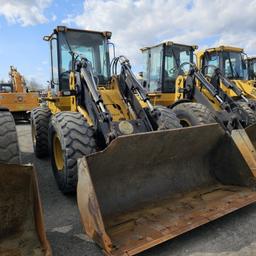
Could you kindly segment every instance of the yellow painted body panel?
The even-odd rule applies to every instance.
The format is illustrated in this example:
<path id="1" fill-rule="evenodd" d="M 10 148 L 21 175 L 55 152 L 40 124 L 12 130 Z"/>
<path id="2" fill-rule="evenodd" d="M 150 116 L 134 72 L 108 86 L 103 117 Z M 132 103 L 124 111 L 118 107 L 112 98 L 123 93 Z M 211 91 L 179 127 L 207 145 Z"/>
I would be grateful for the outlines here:
<path id="1" fill-rule="evenodd" d="M 158 92 L 154 93 L 149 93 L 148 95 L 152 104 L 154 105 L 158 105 L 169 106 L 175 101 L 175 93 L 165 93 Z"/>
<path id="2" fill-rule="evenodd" d="M 39 105 L 38 98 L 38 93 L 0 93 L 0 106 L 8 108 L 10 111 L 11 112 L 30 111 Z"/>
<path id="3" fill-rule="evenodd" d="M 255 81 L 253 80 L 232 80 L 244 93 L 247 98 L 252 99 L 256 99 L 256 88 Z M 235 95 L 232 91 L 232 94 L 228 94 L 231 96 L 233 96 Z"/>
<path id="4" fill-rule="evenodd" d="M 77 106 L 78 113 L 79 111 L 84 117 L 88 124 L 91 126 L 93 125 L 93 122 L 88 113 L 83 107 L 79 106 Z"/>
<path id="5" fill-rule="evenodd" d="M 244 51 L 243 48 L 235 47 L 233 46 L 224 45 L 220 46 L 206 49 L 204 50 L 200 50 L 195 52 L 196 56 L 200 56 L 205 55 L 203 54 L 207 51 L 208 52 L 214 52 L 227 51 L 238 52 L 242 52 Z"/>
<path id="6" fill-rule="evenodd" d="M 76 111 L 76 109 L 72 108 L 72 102 L 76 103 L 75 102 L 74 96 L 61 96 L 59 97 L 50 97 L 46 98 L 47 102 L 47 104 L 52 113 L 55 114 L 62 111 Z"/>
<path id="7" fill-rule="evenodd" d="M 117 77 L 114 76 L 111 81 L 111 83 L 109 87 L 99 87 L 98 93 L 99 92 L 103 100 L 103 102 L 106 107 L 111 114 L 113 121 L 129 120 L 133 120 L 134 118 L 127 105 L 124 101 L 119 89 L 118 85 L 118 81 Z"/>

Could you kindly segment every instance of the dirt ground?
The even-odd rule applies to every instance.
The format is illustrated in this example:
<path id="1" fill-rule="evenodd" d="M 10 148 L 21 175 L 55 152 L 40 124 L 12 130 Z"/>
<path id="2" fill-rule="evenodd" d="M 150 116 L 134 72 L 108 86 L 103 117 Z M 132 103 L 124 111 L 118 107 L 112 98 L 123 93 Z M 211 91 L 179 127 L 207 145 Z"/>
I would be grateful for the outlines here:
<path id="1" fill-rule="evenodd" d="M 52 247 L 54 256 L 99 256 L 103 255 L 98 246 L 84 235 L 81 224 L 75 196 L 65 196 L 58 190 L 52 173 L 49 159 L 40 160 L 35 158 L 32 145 L 30 125 L 26 124 L 18 124 L 17 127 L 22 156 L 23 163 L 34 163 L 37 171 L 39 182 L 40 192 L 42 200 L 47 233 L 48 238 Z M 187 233 L 177 238 L 160 245 L 140 254 L 140 256 L 222 256 L 256 256 L 256 203 L 201 227 Z"/>

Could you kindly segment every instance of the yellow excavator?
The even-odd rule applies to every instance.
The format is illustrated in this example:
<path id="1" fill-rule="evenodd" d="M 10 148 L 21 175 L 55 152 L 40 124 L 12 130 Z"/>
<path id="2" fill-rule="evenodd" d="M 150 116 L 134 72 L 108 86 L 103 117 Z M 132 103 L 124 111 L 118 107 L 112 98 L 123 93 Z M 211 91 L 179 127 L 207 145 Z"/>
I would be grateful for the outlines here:
<path id="1" fill-rule="evenodd" d="M 26 119 L 25 120 L 30 119 L 30 111 L 39 105 L 38 98 L 38 92 L 29 92 L 27 88 L 23 76 L 17 71 L 18 70 L 11 65 L 9 74 L 12 82 L 6 83 L 0 83 L 0 106 L 4 107 L 10 110 L 16 120 Z"/>
<path id="2" fill-rule="evenodd" d="M 59 26 L 48 36 L 43 38 L 50 43 L 52 68 L 51 91 L 46 99 L 47 107 L 36 108 L 32 112 L 31 125 L 35 152 L 38 157 L 50 155 L 53 173 L 60 190 L 64 193 L 77 192 L 78 205 L 85 233 L 103 248 L 105 255 L 135 255 L 145 250 L 256 201 L 255 161 L 249 164 L 229 134 L 218 124 L 210 124 L 193 127 L 182 128 L 172 110 L 160 105 L 153 106 L 145 91 L 132 72 L 130 63 L 124 56 L 116 57 L 110 62 L 109 49 L 111 33 L 85 30 L 80 30 Z"/>
<path id="3" fill-rule="evenodd" d="M 2 107 L 0 109 L 0 188 L 1 192 L 0 197 L 0 255 L 9 256 L 23 256 L 27 255 L 36 256 L 52 256 L 50 245 L 46 237 L 43 218 L 42 208 L 39 193 L 36 174 L 32 165 L 21 165 L 20 154 L 17 136 L 15 124 L 12 114 L 6 109 Z"/>

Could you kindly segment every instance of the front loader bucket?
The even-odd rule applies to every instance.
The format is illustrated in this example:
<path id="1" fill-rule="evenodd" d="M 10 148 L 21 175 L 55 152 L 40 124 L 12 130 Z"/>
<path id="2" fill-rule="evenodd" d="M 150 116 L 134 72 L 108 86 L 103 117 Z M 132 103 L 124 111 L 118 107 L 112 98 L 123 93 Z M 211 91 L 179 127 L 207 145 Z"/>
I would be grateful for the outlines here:
<path id="1" fill-rule="evenodd" d="M 256 148 L 256 124 L 252 124 L 254 125 L 251 125 L 246 128 L 245 129 L 246 132 L 252 143 L 255 148 Z"/>
<path id="2" fill-rule="evenodd" d="M 134 255 L 145 250 L 229 213 L 256 201 L 255 182 L 254 175 L 230 136 L 224 133 L 223 129 L 217 124 L 203 126 L 133 135 L 120 137 L 113 141 L 106 150 L 83 158 L 78 161 L 79 176 L 78 183 L 78 204 L 83 225 L 87 234 L 103 248 L 106 255 Z"/>
<path id="3" fill-rule="evenodd" d="M 50 246 L 47 240 L 45 232 L 42 212 L 42 208 L 40 200 L 36 176 L 33 167 L 29 165 L 0 164 L 0 243 L 0 255 L 9 256 L 51 256 L 51 251 Z"/>

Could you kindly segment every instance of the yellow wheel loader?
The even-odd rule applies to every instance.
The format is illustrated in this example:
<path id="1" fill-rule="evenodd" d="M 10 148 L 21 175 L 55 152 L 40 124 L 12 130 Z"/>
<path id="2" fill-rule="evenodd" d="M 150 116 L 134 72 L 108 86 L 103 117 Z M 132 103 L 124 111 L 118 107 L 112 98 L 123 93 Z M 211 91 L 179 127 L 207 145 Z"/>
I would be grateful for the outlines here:
<path id="1" fill-rule="evenodd" d="M 215 72 L 216 67 L 221 74 L 220 81 L 220 85 L 223 91 L 235 100 L 239 100 L 241 95 L 247 98 L 251 105 L 251 107 L 254 111 L 256 109 L 255 105 L 256 95 L 255 81 L 248 76 L 249 71 L 246 64 L 244 49 L 230 46 L 218 46 L 220 47 L 211 48 L 204 50 L 196 51 L 197 63 L 198 68 L 202 70 L 202 72 L 205 76 L 212 77 Z"/>
<path id="2" fill-rule="evenodd" d="M 128 60 L 123 56 L 114 58 L 111 65 L 108 46 L 111 33 L 72 29 L 58 26 L 51 35 L 43 38 L 50 42 L 52 70 L 51 91 L 46 99 L 48 108 L 38 108 L 32 111 L 32 132 L 35 152 L 39 158 L 50 154 L 53 172 L 60 190 L 65 193 L 73 192 L 77 187 L 77 199 L 83 225 L 86 233 L 103 248 L 105 255 L 134 255 L 251 203 L 256 201 L 255 182 L 255 162 L 248 164 L 228 133 L 217 124 L 211 124 L 195 127 L 181 128 L 179 121 L 171 110 L 163 106 L 153 106 L 142 87 L 133 74 Z M 112 66 L 112 76 L 110 71 Z"/>
<path id="3" fill-rule="evenodd" d="M 0 106 L 4 107 L 9 109 L 9 110 L 13 115 L 16 120 L 30 120 L 30 111 L 39 105 L 38 96 L 38 92 L 29 92 L 26 88 L 25 82 L 23 76 L 17 71 L 18 70 L 11 65 L 9 74 L 12 82 L 6 83 L 0 83 Z"/>
<path id="4" fill-rule="evenodd" d="M 126 58 L 117 58 L 114 62 L 122 62 L 122 69 L 120 75 L 110 76 L 110 65 L 108 49 L 108 39 L 112 34 L 108 32 L 82 31 L 59 26 L 50 36 L 45 39 L 50 41 L 52 58 L 52 74 L 51 91 L 46 99 L 47 107 L 40 107 L 33 110 L 31 116 L 32 134 L 35 152 L 38 157 L 50 156 L 55 177 L 60 190 L 64 193 L 75 192 L 77 183 L 77 170 L 76 159 L 85 155 L 89 155 L 104 149 L 116 138 L 121 135 L 128 135 L 181 127 L 178 120 L 171 109 L 160 107 L 153 107 L 146 96 L 141 86 L 131 72 L 130 65 Z M 146 104 L 147 108 L 142 108 L 136 95 Z"/>
<path id="5" fill-rule="evenodd" d="M 2 107 L 0 110 L 0 188 L 1 192 L 0 197 L 0 255 L 9 256 L 23 256 L 27 255 L 40 256 L 51 256 L 51 249 L 45 233 L 43 217 L 36 175 L 32 165 L 20 165 L 20 155 L 14 119 L 9 111 Z"/>
<path id="6" fill-rule="evenodd" d="M 247 150 L 252 152 L 249 158 L 253 158 L 247 162 L 255 161 L 256 157 L 254 147 L 256 143 L 255 129 L 256 119 L 254 108 L 254 102 L 248 99 L 245 95 L 233 82 L 228 79 L 221 73 L 221 69 L 210 63 L 200 70 L 193 63 L 193 57 L 196 46 L 178 44 L 168 41 L 152 47 L 146 47 L 141 50 L 143 51 L 146 70 L 144 73 L 144 79 L 143 84 L 148 93 L 148 97 L 156 104 L 161 104 L 173 109 L 183 126 L 190 126 L 209 123 L 216 121 L 223 127 L 223 129 L 230 133 L 236 143 L 240 143 L 242 139 L 234 138 L 235 130 L 241 131 L 239 136 L 242 136 L 248 146 Z M 213 69 L 212 76 L 205 76 L 203 72 L 209 68 Z M 230 96 L 228 90 L 236 94 L 235 98 Z M 248 157 L 247 153 L 242 155 Z"/>
<path id="7" fill-rule="evenodd" d="M 221 69 L 211 63 L 204 66 L 201 71 L 193 63 L 193 57 L 196 46 L 178 44 L 168 41 L 152 47 L 146 47 L 142 49 L 146 70 L 143 75 L 144 76 L 143 85 L 148 92 L 147 94 L 154 104 L 161 104 L 174 110 L 175 114 L 181 115 L 183 111 L 187 116 L 185 121 L 184 117 L 181 121 L 183 126 L 189 126 L 204 123 L 211 123 L 216 118 L 223 127 L 231 132 L 232 130 L 242 126 L 244 128 L 256 123 L 256 118 L 254 110 L 254 105 L 236 85 L 222 74 Z M 213 69 L 211 76 L 203 74 L 206 69 Z M 236 94 L 235 98 L 228 95 L 227 89 Z M 214 118 L 210 112 L 214 114 Z M 238 126 L 234 123 L 238 122 Z"/>

